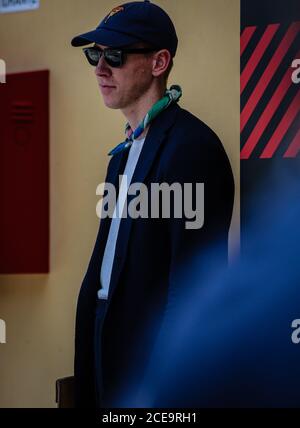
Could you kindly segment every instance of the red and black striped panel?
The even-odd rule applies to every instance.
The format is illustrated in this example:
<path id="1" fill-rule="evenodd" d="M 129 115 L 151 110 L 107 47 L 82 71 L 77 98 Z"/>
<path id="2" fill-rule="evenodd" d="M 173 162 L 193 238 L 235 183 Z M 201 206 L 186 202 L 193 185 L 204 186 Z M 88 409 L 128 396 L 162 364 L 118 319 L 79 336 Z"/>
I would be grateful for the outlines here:
<path id="1" fill-rule="evenodd" d="M 296 70 L 292 65 L 295 60 L 300 59 L 300 20 L 295 21 L 243 26 L 241 33 L 241 159 L 270 159 L 275 157 L 290 158 L 296 157 L 300 151 L 300 86 L 292 77 Z"/>
<path id="2" fill-rule="evenodd" d="M 255 222 L 258 215 L 266 214 L 280 203 L 285 204 L 286 194 L 290 191 L 291 183 L 300 183 L 300 130 L 300 83 L 296 84 L 292 80 L 292 74 L 296 71 L 292 67 L 293 60 L 300 59 L 300 0 L 241 0 L 241 159 L 240 181 L 241 197 L 241 255 L 251 240 L 251 225 L 255 230 Z M 286 207 L 287 212 L 292 209 L 291 205 Z"/>

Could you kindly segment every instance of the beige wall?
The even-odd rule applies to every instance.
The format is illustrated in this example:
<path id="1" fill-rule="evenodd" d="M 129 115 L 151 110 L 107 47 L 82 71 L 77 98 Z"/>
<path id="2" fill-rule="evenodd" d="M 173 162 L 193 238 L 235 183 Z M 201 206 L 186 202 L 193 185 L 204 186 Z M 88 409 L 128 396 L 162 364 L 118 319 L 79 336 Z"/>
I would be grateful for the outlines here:
<path id="1" fill-rule="evenodd" d="M 108 160 L 107 151 L 122 140 L 124 120 L 119 112 L 107 110 L 102 104 L 94 76 L 79 49 L 70 48 L 70 40 L 72 36 L 95 27 L 98 22 L 117 3 L 109 0 L 40 0 L 41 6 L 38 11 L 0 15 L 0 55 L 7 63 L 7 72 L 50 69 L 51 101 L 51 244 L 50 251 L 51 271 L 49 275 L 0 276 L 0 317 L 7 323 L 7 343 L 0 346 L 0 407 L 54 407 L 54 385 L 55 379 L 72 373 L 75 306 L 81 281 L 86 269 L 95 239 L 98 225 L 95 209 L 97 201 L 95 190 L 98 183 L 104 181 Z M 181 84 L 184 93 L 181 104 L 210 125 L 222 139 L 231 160 L 239 192 L 239 0 L 156 0 L 172 16 L 178 31 L 180 44 L 170 82 Z M 235 251 L 239 228 L 239 200 L 237 199 L 231 236 L 231 252 Z"/>

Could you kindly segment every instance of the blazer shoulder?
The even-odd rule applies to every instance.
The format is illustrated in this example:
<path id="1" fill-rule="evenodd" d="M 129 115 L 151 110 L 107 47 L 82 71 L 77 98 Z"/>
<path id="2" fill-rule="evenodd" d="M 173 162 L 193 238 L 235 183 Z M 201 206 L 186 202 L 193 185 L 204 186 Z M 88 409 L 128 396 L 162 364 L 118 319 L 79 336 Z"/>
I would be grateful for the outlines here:
<path id="1" fill-rule="evenodd" d="M 169 135 L 168 147 L 170 151 L 182 152 L 180 150 L 189 151 L 191 153 L 204 155 L 206 153 L 212 154 L 215 153 L 227 157 L 224 147 L 219 137 L 213 129 L 211 128 L 204 122 L 190 112 L 180 107 L 177 112 L 176 119 Z"/>
<path id="2" fill-rule="evenodd" d="M 174 127 L 177 132 L 183 132 L 189 137 L 193 139 L 215 139 L 221 141 L 215 131 L 199 118 L 190 112 L 182 108 L 180 108 L 177 115 L 177 119 Z"/>
<path id="3" fill-rule="evenodd" d="M 220 176 L 224 174 L 232 177 L 232 171 L 230 161 L 223 145 L 217 134 L 204 122 L 185 109 L 179 108 L 173 126 L 169 131 L 162 155 L 161 162 L 164 178 L 168 178 L 176 180 L 177 176 L 181 175 L 188 178 L 199 177 L 207 177 L 217 172 Z"/>

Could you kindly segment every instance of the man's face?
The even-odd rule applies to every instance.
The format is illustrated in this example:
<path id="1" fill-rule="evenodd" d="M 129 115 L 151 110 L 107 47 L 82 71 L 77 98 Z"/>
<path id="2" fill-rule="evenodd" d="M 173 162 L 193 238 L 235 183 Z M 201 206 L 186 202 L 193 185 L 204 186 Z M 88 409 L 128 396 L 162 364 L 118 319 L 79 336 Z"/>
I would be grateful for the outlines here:
<path id="1" fill-rule="evenodd" d="M 109 66 L 102 55 L 95 70 L 98 83 L 106 106 L 113 109 L 124 109 L 133 108 L 140 99 L 147 91 L 150 87 L 153 81 L 152 68 L 152 54 L 125 54 L 125 63 L 119 68 Z M 106 46 L 100 45 L 95 45 L 102 49 L 106 48 Z M 138 44 L 131 47 L 141 47 Z"/>

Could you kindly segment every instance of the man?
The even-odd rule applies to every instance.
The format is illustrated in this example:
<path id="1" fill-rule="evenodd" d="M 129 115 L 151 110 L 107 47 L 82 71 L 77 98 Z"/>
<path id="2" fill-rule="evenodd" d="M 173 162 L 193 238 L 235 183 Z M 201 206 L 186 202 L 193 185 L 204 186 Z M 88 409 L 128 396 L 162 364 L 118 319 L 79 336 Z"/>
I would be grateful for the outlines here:
<path id="1" fill-rule="evenodd" d="M 75 352 L 75 394 L 77 407 L 106 407 L 115 405 L 122 394 L 126 394 L 126 386 L 130 384 L 137 388 L 142 377 L 162 320 L 176 292 L 177 278 L 186 274 L 185 269 L 191 256 L 196 253 L 201 264 L 201 255 L 214 245 L 218 245 L 221 263 L 227 261 L 227 241 L 232 212 L 234 189 L 232 174 L 229 162 L 222 145 L 213 131 L 198 119 L 178 106 L 177 102 L 181 95 L 181 87 L 175 86 L 166 92 L 166 83 L 176 53 L 178 40 L 174 26 L 168 15 L 159 7 L 147 1 L 126 3 L 115 8 L 102 20 L 97 29 L 76 37 L 72 41 L 72 46 L 82 46 L 94 43 L 92 47 L 83 49 L 90 64 L 95 66 L 96 78 L 106 106 L 113 109 L 120 109 L 128 121 L 126 142 L 112 150 L 105 183 L 116 186 L 118 196 L 114 214 L 101 219 L 100 226 L 94 249 L 81 289 L 77 306 Z M 191 195 L 194 203 L 202 202 L 200 184 L 204 183 L 204 221 L 193 224 L 188 223 L 186 213 L 178 216 L 178 204 L 170 198 L 169 214 L 165 216 L 157 198 L 153 200 L 148 194 L 146 198 L 153 209 L 158 207 L 158 215 L 122 216 L 123 211 L 133 200 L 128 188 L 130 183 L 142 183 L 149 191 L 152 184 L 179 185 L 181 190 L 187 183 L 194 184 Z"/>

